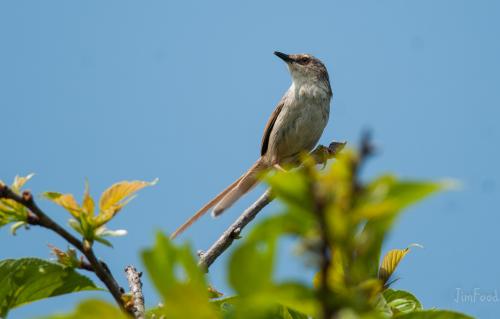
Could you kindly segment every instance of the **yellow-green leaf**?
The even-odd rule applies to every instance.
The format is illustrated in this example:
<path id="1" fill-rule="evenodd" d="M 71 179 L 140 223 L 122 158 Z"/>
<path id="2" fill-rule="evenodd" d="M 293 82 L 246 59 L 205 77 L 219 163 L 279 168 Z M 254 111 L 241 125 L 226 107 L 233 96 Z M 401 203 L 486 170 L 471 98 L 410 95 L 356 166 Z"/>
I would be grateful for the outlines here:
<path id="1" fill-rule="evenodd" d="M 25 223 L 27 219 L 28 214 L 28 210 L 21 204 L 13 200 L 5 198 L 1 198 L 0 201 L 0 227 L 13 222 L 17 222 L 11 229 L 12 233 L 15 234 L 15 230 Z M 32 178 L 33 174 L 30 174 L 24 177 L 16 176 L 11 186 L 11 188 L 15 193 L 19 194 L 22 187 L 26 182 Z M 5 185 L 1 180 L 0 185 Z"/>
<path id="2" fill-rule="evenodd" d="M 64 208 L 68 211 L 75 217 L 79 217 L 82 209 L 81 209 L 77 203 L 77 202 L 72 194 L 63 194 L 55 192 L 46 192 L 43 194 L 45 198 L 59 205 Z"/>
<path id="3" fill-rule="evenodd" d="M 147 186 L 151 186 L 157 183 L 157 179 L 151 182 L 139 181 L 124 181 L 114 184 L 103 193 L 99 202 L 99 207 L 100 211 L 96 221 L 97 226 L 100 226 L 108 221 L 117 213 L 133 198 L 132 196 L 138 191 Z"/>
<path id="4" fill-rule="evenodd" d="M 397 209 L 397 204 L 390 200 L 385 200 L 385 201 L 373 203 L 368 203 L 359 207 L 352 212 L 353 217 L 357 220 L 369 219 L 373 219 L 386 216 L 386 215 L 394 213 Z"/>
<path id="5" fill-rule="evenodd" d="M 391 250 L 383 257 L 381 265 L 379 269 L 379 278 L 385 285 L 389 279 L 396 269 L 401 260 L 402 260 L 409 251 L 412 246 L 421 246 L 416 244 L 414 244 L 404 249 L 395 249 Z"/>
<path id="6" fill-rule="evenodd" d="M 30 180 L 34 175 L 33 173 L 23 177 L 22 176 L 18 176 L 16 175 L 13 183 L 11 187 L 15 192 L 19 192 L 26 182 Z"/>
<path id="7" fill-rule="evenodd" d="M 89 192 L 89 187 L 88 182 L 85 182 L 85 189 L 82 203 L 82 207 L 83 209 L 89 216 L 93 216 L 94 212 L 94 201 L 90 195 Z"/>
<path id="8" fill-rule="evenodd" d="M 473 319 L 473 317 L 460 313 L 451 311 L 443 310 L 438 310 L 433 309 L 429 310 L 416 311 L 408 313 L 396 316 L 399 319 Z"/>
<path id="9" fill-rule="evenodd" d="M 100 300 L 96 300 L 90 299 L 81 302 L 76 308 L 73 312 L 66 314 L 59 314 L 43 317 L 39 319 L 89 319 L 102 318 L 125 319 L 131 318 L 125 314 L 116 306 L 105 301 Z"/>

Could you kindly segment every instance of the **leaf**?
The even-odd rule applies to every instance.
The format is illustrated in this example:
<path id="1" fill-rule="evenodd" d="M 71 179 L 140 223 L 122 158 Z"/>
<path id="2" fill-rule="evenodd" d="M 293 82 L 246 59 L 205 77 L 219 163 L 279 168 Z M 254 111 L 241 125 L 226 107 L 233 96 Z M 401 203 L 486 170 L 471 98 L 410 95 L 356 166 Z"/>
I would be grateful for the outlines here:
<path id="1" fill-rule="evenodd" d="M 146 311 L 146 318 L 151 319 L 156 319 L 169 318 L 167 317 L 166 317 L 168 312 L 162 304 L 159 304 L 161 305 L 151 308 L 147 308 Z"/>
<path id="2" fill-rule="evenodd" d="M 372 276 L 376 276 L 378 272 L 378 267 L 382 245 L 387 234 L 401 211 L 409 206 L 438 191 L 449 188 L 449 183 L 443 182 L 413 181 L 409 180 L 401 181 L 390 175 L 385 175 L 368 184 L 364 190 L 358 201 L 357 213 L 365 211 L 367 220 L 362 230 L 356 238 L 357 242 L 358 257 L 356 263 L 353 267 L 357 273 L 362 273 Z M 377 207 L 383 211 L 367 213 L 371 208 L 375 209 Z M 362 206 L 372 206 L 365 210 Z"/>
<path id="3" fill-rule="evenodd" d="M 12 225 L 10 230 L 12 235 L 16 236 L 17 231 L 19 228 L 24 226 L 27 229 L 29 225 L 29 224 L 24 221 L 18 221 Z"/>
<path id="4" fill-rule="evenodd" d="M 25 258 L 21 259 L 7 259 L 0 262 L 0 317 L 5 317 L 10 309 L 38 300 L 70 293 L 87 290 L 100 290 L 90 279 L 70 269 L 57 264 L 34 258 Z"/>
<path id="5" fill-rule="evenodd" d="M 77 220 L 73 219 L 69 219 L 68 222 L 69 226 L 75 230 L 76 231 L 83 236 L 84 234 L 83 230 L 80 224 Z"/>
<path id="6" fill-rule="evenodd" d="M 309 186 L 306 174 L 300 170 L 295 170 L 284 172 L 279 171 L 266 177 L 266 181 L 271 187 L 272 192 L 277 198 L 279 200 L 283 202 L 287 205 L 296 209 L 308 211 L 311 211 L 312 205 L 312 201 L 309 194 Z"/>
<path id="7" fill-rule="evenodd" d="M 396 183 L 391 186 L 387 195 L 388 198 L 394 198 L 398 204 L 398 208 L 401 209 L 420 201 L 430 195 L 438 191 L 450 188 L 450 183 L 446 181 L 440 182 L 435 182 L 417 181 L 407 180 Z"/>
<path id="8" fill-rule="evenodd" d="M 228 280 L 233 289 L 239 294 L 243 296 L 253 294 L 268 290 L 272 284 L 272 275 L 274 262 L 275 242 L 275 238 L 269 237 L 259 241 L 248 241 L 239 246 L 233 253 L 230 258 Z"/>
<path id="9" fill-rule="evenodd" d="M 157 233 L 155 246 L 142 252 L 142 259 L 145 266 L 148 271 L 147 272 L 151 280 L 164 299 L 168 296 L 169 290 L 175 285 L 176 279 L 174 272 L 176 252 L 171 242 L 161 233 Z"/>
<path id="10" fill-rule="evenodd" d="M 216 299 L 222 297 L 224 294 L 221 292 L 217 290 L 213 287 L 212 286 L 208 286 L 208 290 L 209 298 L 212 299 Z"/>
<path id="11" fill-rule="evenodd" d="M 151 182 L 139 181 L 125 181 L 117 183 L 108 188 L 101 196 L 99 203 L 99 208 L 100 210 L 99 215 L 96 219 L 96 226 L 100 226 L 107 222 L 117 214 L 133 197 L 136 192 L 147 186 L 152 186 L 157 183 L 158 179 Z"/>
<path id="12" fill-rule="evenodd" d="M 395 249 L 391 250 L 386 254 L 382 260 L 379 270 L 379 274 L 378 276 L 381 281 L 385 284 L 387 283 L 389 279 L 396 269 L 401 260 L 402 260 L 409 251 L 411 246 L 420 246 L 415 244 L 408 247 L 404 249 Z"/>
<path id="13" fill-rule="evenodd" d="M 53 202 L 62 207 L 71 213 L 71 215 L 77 218 L 80 216 L 82 210 L 80 207 L 72 194 L 63 194 L 56 192 L 46 192 L 42 194 L 45 198 Z"/>
<path id="14" fill-rule="evenodd" d="M 52 253 L 56 258 L 58 263 L 63 266 L 66 267 L 73 268 L 77 268 L 81 266 L 82 262 L 82 261 L 78 259 L 76 251 L 74 248 L 68 248 L 67 251 L 63 251 L 60 249 L 54 246 L 49 244 L 49 248 L 51 249 Z"/>
<path id="15" fill-rule="evenodd" d="M 87 180 L 85 183 L 85 189 L 82 203 L 82 207 L 84 211 L 85 211 L 87 215 L 92 216 L 94 215 L 94 207 L 95 205 L 93 200 L 89 193 L 89 186 Z"/>
<path id="16" fill-rule="evenodd" d="M 35 174 L 31 173 L 24 177 L 16 175 L 13 182 L 11 186 L 12 190 L 13 190 L 17 193 L 19 193 L 24 184 L 30 180 L 34 175 Z"/>
<path id="17" fill-rule="evenodd" d="M 303 314 L 292 309 L 288 308 L 284 306 L 281 306 L 280 312 L 281 318 L 286 319 L 307 319 L 311 317 L 307 316 L 309 315 Z"/>
<path id="18" fill-rule="evenodd" d="M 313 235 L 316 235 L 314 226 L 317 224 L 312 214 L 302 214 L 295 210 L 290 209 L 288 212 L 267 217 L 263 219 L 253 227 L 247 237 L 250 240 L 257 240 L 260 238 L 265 238 L 269 236 L 279 236 L 285 234 L 299 236 L 306 236 L 313 231 Z"/>
<path id="19" fill-rule="evenodd" d="M 274 288 L 269 293 L 268 297 L 271 301 L 286 307 L 293 318 L 299 315 L 306 314 L 312 317 L 318 317 L 320 306 L 315 293 L 311 288 L 299 283 L 288 282 L 286 283 L 276 284 Z"/>
<path id="20" fill-rule="evenodd" d="M 99 237 L 121 237 L 127 235 L 127 230 L 122 229 L 114 230 L 108 229 L 104 226 L 100 226 L 95 232 L 95 235 Z"/>
<path id="21" fill-rule="evenodd" d="M 463 314 L 456 312 L 444 310 L 426 310 L 424 311 L 417 311 L 404 314 L 395 316 L 394 318 L 401 319 L 474 319 L 473 317 Z"/>
<path id="22" fill-rule="evenodd" d="M 385 299 L 387 304 L 391 310 L 394 315 L 399 314 L 422 310 L 422 306 L 418 299 L 412 294 L 406 291 L 398 290 L 387 289 L 382 293 Z"/>
<path id="23" fill-rule="evenodd" d="M 111 242 L 106 239 L 103 238 L 98 236 L 95 236 L 94 239 L 95 240 L 100 243 L 104 244 L 104 245 L 109 247 L 112 248 L 113 248 L 113 246 Z"/>
<path id="24" fill-rule="evenodd" d="M 168 318 L 181 319 L 189 318 L 210 319 L 218 318 L 216 307 L 209 302 L 208 286 L 206 284 L 204 274 L 198 266 L 196 259 L 187 245 L 179 246 L 175 246 L 167 237 L 160 233 L 157 233 L 155 246 L 142 252 L 142 258 L 147 270 L 148 275 L 163 298 L 165 308 L 168 312 Z"/>
<path id="25" fill-rule="evenodd" d="M 406 249 L 398 249 L 390 250 L 384 257 L 381 264 L 379 271 L 379 279 L 385 284 L 391 276 L 399 263 L 409 251 L 407 247 Z"/>
<path id="26" fill-rule="evenodd" d="M 11 233 L 15 236 L 15 231 L 27 221 L 28 214 L 28 210 L 21 204 L 13 200 L 4 198 L 0 198 L 0 227 L 13 222 L 15 223 L 11 229 Z M 20 194 L 22 186 L 34 176 L 34 174 L 30 174 L 25 177 L 16 176 L 11 186 L 12 191 L 17 194 Z M 0 185 L 5 185 L 1 180 Z"/>
<path id="27" fill-rule="evenodd" d="M 115 306 L 107 302 L 99 300 L 94 300 L 86 300 L 80 303 L 77 307 L 75 311 L 69 314 L 63 315 L 56 315 L 44 317 L 38 319 L 96 319 L 100 318 L 125 319 L 131 318 L 124 314 Z"/>

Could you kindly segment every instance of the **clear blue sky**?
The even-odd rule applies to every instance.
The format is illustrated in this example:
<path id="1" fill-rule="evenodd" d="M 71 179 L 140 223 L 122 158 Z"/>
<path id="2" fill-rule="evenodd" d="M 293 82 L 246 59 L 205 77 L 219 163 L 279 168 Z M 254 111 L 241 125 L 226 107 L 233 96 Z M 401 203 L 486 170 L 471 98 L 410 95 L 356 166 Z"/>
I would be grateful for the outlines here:
<path id="1" fill-rule="evenodd" d="M 413 291 L 427 307 L 452 308 L 490 319 L 500 312 L 500 303 L 455 303 L 456 288 L 490 293 L 500 289 L 500 259 L 498 251 L 500 160 L 498 120 L 500 116 L 500 1 L 435 0 L 351 1 L 170 1 L 1 1 L 0 6 L 0 115 L 2 132 L 0 178 L 9 181 L 17 174 L 37 173 L 29 188 L 38 193 L 51 190 L 81 194 L 87 177 L 95 194 L 118 180 L 161 178 L 158 186 L 145 190 L 113 222 L 111 227 L 129 229 L 128 237 L 114 239 L 115 249 L 99 247 L 98 253 L 119 277 L 126 264 L 142 266 L 137 252 L 152 243 L 155 229 L 170 231 L 247 168 L 257 158 L 264 123 L 290 82 L 284 63 L 271 54 L 275 50 L 312 53 L 322 59 L 330 70 L 334 95 L 331 120 L 321 141 L 346 140 L 355 144 L 363 127 L 372 127 L 382 153 L 368 166 L 368 177 L 390 170 L 406 177 L 431 178 L 454 177 L 464 182 L 463 190 L 439 195 L 408 211 L 400 220 L 385 248 L 404 247 L 415 242 L 426 246 L 411 253 L 401 265 L 396 287 Z M 0 258 L 30 256 L 48 257 L 47 243 L 65 246 L 56 236 L 35 228 L 11 238 L 6 228 L 0 231 Z M 204 218 L 182 238 L 191 240 L 197 249 L 205 249 L 244 207 L 259 195 L 259 188 L 219 220 Z M 29 305 L 12 312 L 11 318 L 23 318 L 72 308 L 77 300 L 94 295 L 108 297 L 103 293 L 84 293 Z M 296 276 L 303 272 L 286 251 L 278 269 L 278 277 Z M 225 290 L 224 257 L 213 266 L 210 276 L 216 287 Z M 65 223 L 67 213 L 40 199 L 40 205 L 59 221 Z M 158 301 L 150 282 L 144 284 L 149 306 Z M 275 212 L 278 208 L 271 205 L 263 214 Z"/>

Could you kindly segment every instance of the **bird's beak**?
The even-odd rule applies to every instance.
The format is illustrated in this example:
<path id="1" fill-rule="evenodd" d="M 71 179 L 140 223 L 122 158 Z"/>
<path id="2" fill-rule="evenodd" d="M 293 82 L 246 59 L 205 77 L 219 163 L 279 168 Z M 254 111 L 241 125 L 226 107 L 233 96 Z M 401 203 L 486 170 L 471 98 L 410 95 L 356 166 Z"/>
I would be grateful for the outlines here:
<path id="1" fill-rule="evenodd" d="M 276 51 L 273 53 L 287 63 L 290 63 L 294 61 L 289 55 L 278 51 Z"/>

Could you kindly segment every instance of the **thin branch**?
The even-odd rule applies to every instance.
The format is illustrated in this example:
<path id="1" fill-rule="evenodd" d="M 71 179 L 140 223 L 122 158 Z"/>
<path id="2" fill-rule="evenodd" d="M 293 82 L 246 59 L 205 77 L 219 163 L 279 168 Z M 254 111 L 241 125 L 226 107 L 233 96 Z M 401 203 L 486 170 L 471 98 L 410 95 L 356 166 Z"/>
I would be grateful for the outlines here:
<path id="1" fill-rule="evenodd" d="M 260 196 L 258 200 L 245 210 L 238 218 L 212 245 L 206 252 L 199 252 L 200 259 L 198 265 L 207 271 L 214 261 L 232 244 L 235 239 L 238 239 L 240 234 L 244 227 L 254 219 L 259 212 L 273 200 L 269 188 L 264 194 Z M 333 142 L 327 147 L 319 145 L 311 154 L 318 164 L 324 164 L 330 159 L 336 156 L 345 146 L 347 142 Z"/>
<path id="2" fill-rule="evenodd" d="M 268 204 L 272 201 L 272 200 L 269 188 L 261 197 L 242 213 L 239 217 L 206 252 L 200 252 L 199 266 L 207 271 L 210 266 L 232 243 L 236 239 L 238 239 L 242 230 L 249 222 L 253 220 L 258 213 Z"/>
<path id="3" fill-rule="evenodd" d="M 130 265 L 125 268 L 125 270 L 128 281 L 131 293 L 132 293 L 133 309 L 132 310 L 136 319 L 144 319 L 145 315 L 144 296 L 142 290 L 142 284 L 141 280 L 142 272 L 138 272 L 135 267 Z"/>
<path id="4" fill-rule="evenodd" d="M 28 191 L 24 191 L 21 196 L 14 192 L 7 186 L 3 184 L 0 184 L 0 198 L 10 199 L 28 208 L 30 212 L 28 215 L 27 222 L 32 225 L 37 225 L 51 230 L 56 233 L 80 251 L 87 259 L 90 264 L 92 270 L 96 275 L 105 285 L 108 289 L 121 309 L 128 312 L 125 308 L 121 297 L 123 292 L 123 290 L 118 284 L 104 262 L 98 260 L 90 244 L 90 243 L 85 244 L 67 231 L 54 221 L 39 208 L 33 199 L 32 193 Z"/>

